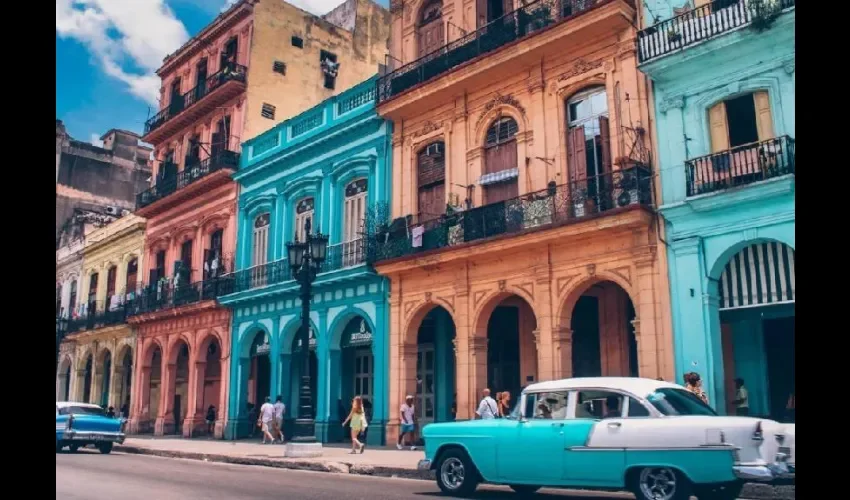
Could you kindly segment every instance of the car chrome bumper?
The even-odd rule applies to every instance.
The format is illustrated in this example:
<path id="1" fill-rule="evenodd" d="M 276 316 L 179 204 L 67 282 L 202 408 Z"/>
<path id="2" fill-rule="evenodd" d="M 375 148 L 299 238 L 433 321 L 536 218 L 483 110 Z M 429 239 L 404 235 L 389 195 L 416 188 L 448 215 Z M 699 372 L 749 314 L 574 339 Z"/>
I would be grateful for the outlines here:
<path id="1" fill-rule="evenodd" d="M 62 438 L 63 441 L 81 441 L 94 443 L 105 442 L 111 442 L 121 444 L 125 441 L 125 434 L 121 432 L 103 432 L 77 431 L 72 430 L 68 431 L 65 431 Z"/>
<path id="2" fill-rule="evenodd" d="M 431 464 L 432 464 L 431 460 L 425 459 L 423 459 L 418 462 L 417 467 L 418 470 L 430 470 L 431 468 Z"/>
<path id="3" fill-rule="evenodd" d="M 747 481 L 764 482 L 769 482 L 781 478 L 789 476 L 789 467 L 781 461 L 766 465 L 754 464 L 733 466 L 733 470 L 737 478 Z"/>

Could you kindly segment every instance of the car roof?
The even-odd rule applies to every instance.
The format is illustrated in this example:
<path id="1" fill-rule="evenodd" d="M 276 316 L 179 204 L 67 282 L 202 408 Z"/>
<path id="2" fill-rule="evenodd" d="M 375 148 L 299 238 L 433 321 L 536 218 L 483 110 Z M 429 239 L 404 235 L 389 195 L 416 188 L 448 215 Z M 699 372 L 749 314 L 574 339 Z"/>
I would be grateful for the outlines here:
<path id="1" fill-rule="evenodd" d="M 526 387 L 523 392 L 544 392 L 587 388 L 602 389 L 617 389 L 624 390 L 639 396 L 645 396 L 661 388 L 682 388 L 680 385 L 648 378 L 630 377 L 578 377 L 535 383 Z"/>
<path id="2" fill-rule="evenodd" d="M 64 402 L 56 402 L 57 408 L 76 407 L 101 408 L 99 405 L 87 403 L 63 401 Z"/>

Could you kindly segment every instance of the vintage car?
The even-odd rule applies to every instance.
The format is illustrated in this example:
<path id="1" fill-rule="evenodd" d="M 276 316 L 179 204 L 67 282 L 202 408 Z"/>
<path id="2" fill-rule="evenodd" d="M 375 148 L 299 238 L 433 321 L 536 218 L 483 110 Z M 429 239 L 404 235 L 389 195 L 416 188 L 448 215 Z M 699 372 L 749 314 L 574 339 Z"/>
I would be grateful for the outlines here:
<path id="1" fill-rule="evenodd" d="M 111 453 L 114 443 L 124 443 L 125 435 L 122 431 L 122 420 L 106 416 L 106 412 L 100 407 L 94 404 L 71 402 L 56 402 L 56 450 L 58 454 L 65 446 L 69 448 L 71 452 L 75 452 L 81 447 L 93 445 L 103 454 Z"/>
<path id="2" fill-rule="evenodd" d="M 694 495 L 701 499 L 735 499 L 746 481 L 771 481 L 787 473 L 795 458 L 794 428 L 766 419 L 718 416 L 715 411 L 683 387 L 670 383 L 642 378 L 599 377 L 569 379 L 536 383 L 524 389 L 510 418 L 430 424 L 424 427 L 425 457 L 418 465 L 421 470 L 435 469 L 437 484 L 444 493 L 455 496 L 469 496 L 481 482 L 508 485 L 518 493 L 530 494 L 543 486 L 605 490 L 629 490 L 640 500 L 679 500 Z"/>

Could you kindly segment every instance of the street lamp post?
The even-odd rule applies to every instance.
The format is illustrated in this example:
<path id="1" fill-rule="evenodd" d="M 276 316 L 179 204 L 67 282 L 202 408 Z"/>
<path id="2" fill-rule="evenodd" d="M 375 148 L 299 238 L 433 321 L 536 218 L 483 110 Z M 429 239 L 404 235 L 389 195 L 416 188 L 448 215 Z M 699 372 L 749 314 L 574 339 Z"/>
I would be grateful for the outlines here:
<path id="1" fill-rule="evenodd" d="M 315 440 L 315 423 L 311 389 L 311 380 L 309 368 L 309 355 L 310 307 L 312 296 L 312 285 L 327 255 L 328 237 L 319 233 L 312 236 L 310 219 L 304 224 L 305 242 L 299 242 L 297 236 L 294 242 L 287 243 L 287 254 L 293 277 L 300 285 L 300 295 L 302 306 L 301 326 L 298 333 L 300 344 L 301 381 L 299 392 L 299 412 L 295 424 L 295 433 L 290 443 L 286 448 L 286 456 L 297 457 L 321 456 L 321 443 Z"/>

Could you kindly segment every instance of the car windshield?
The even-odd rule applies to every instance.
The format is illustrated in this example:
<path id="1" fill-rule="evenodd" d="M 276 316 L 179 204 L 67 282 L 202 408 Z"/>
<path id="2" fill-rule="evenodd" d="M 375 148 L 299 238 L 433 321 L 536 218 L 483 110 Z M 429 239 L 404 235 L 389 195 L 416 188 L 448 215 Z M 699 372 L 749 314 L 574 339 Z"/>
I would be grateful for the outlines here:
<path id="1" fill-rule="evenodd" d="M 706 404 L 698 397 L 687 390 L 674 388 L 661 388 L 649 395 L 647 399 L 662 415 L 673 416 L 700 415 L 716 416 L 717 414 L 711 407 Z"/>
<path id="2" fill-rule="evenodd" d="M 105 412 L 102 408 L 98 407 L 80 406 L 66 406 L 58 408 L 58 415 L 90 415 L 105 416 Z"/>

